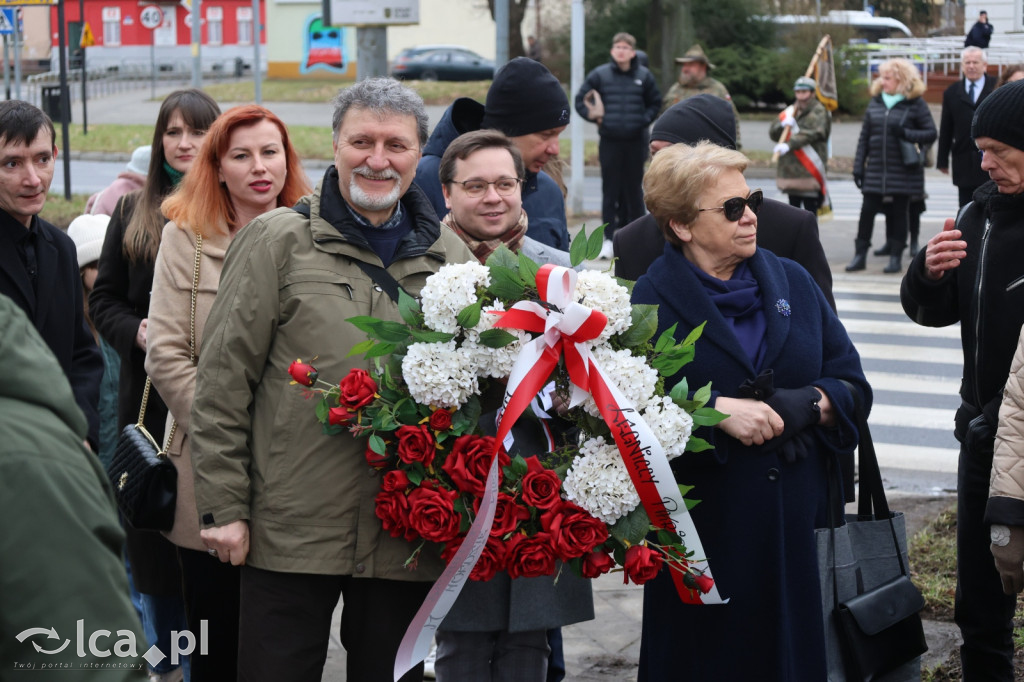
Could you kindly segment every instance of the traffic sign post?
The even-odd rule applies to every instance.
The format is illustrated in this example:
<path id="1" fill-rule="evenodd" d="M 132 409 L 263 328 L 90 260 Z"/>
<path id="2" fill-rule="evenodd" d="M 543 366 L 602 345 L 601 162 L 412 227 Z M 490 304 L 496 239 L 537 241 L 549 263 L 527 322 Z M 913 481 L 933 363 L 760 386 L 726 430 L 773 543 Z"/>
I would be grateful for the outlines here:
<path id="1" fill-rule="evenodd" d="M 162 9 L 156 5 L 147 5 L 142 8 L 140 12 L 140 23 L 143 27 L 152 31 L 151 38 L 150 52 L 151 62 L 151 98 L 155 100 L 156 82 L 155 45 L 156 37 L 154 31 L 162 25 L 164 18 Z"/>

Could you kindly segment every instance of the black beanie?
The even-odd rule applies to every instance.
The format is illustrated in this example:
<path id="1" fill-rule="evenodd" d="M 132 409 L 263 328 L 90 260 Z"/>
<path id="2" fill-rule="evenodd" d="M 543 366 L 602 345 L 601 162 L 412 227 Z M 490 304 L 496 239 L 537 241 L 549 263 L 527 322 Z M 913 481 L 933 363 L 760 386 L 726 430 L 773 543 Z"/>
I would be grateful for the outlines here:
<path id="1" fill-rule="evenodd" d="M 497 72 L 487 95 L 481 127 L 487 129 L 497 129 L 512 137 L 544 131 L 568 125 L 570 119 L 569 102 L 564 90 L 558 81 L 544 65 L 529 58 L 517 57 L 506 64 Z"/>
<path id="2" fill-rule="evenodd" d="M 707 140 L 717 145 L 731 149 L 736 149 L 736 121 L 732 106 L 727 100 L 708 94 L 701 94 L 686 99 L 671 106 L 653 124 L 650 139 L 692 145 L 702 140 Z"/>
<path id="3" fill-rule="evenodd" d="M 978 108 L 972 122 L 972 136 L 975 140 L 981 137 L 989 137 L 1019 150 L 1024 150 L 1024 126 L 1020 121 L 1021 112 L 1024 111 L 1024 81 L 1017 81 L 1000 86 L 986 98 Z"/>

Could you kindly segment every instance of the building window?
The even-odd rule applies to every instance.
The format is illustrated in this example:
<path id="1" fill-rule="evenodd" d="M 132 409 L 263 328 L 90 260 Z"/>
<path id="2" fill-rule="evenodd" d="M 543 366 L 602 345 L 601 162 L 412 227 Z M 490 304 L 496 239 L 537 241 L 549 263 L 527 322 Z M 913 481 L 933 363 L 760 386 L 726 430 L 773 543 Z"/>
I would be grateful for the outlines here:
<path id="1" fill-rule="evenodd" d="M 219 45 L 223 44 L 223 9 L 220 7 L 209 7 L 206 12 L 207 28 L 207 40 L 209 45 Z"/>
<path id="2" fill-rule="evenodd" d="M 120 7 L 103 7 L 102 12 L 103 36 L 104 45 L 109 46 L 119 46 L 121 43 L 121 35 L 120 26 L 121 24 Z"/>
<path id="3" fill-rule="evenodd" d="M 253 13 L 251 7 L 238 7 L 236 10 L 236 15 L 238 35 L 238 45 L 251 45 L 253 42 Z"/>

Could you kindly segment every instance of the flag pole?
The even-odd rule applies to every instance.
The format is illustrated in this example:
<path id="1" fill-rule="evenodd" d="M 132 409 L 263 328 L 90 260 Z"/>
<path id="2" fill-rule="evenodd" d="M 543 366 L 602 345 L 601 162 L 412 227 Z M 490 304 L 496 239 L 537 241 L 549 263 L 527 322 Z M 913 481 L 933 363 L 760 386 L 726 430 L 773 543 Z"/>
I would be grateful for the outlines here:
<path id="1" fill-rule="evenodd" d="M 818 45 L 808 67 L 805 72 L 805 77 L 811 78 L 822 53 L 831 40 L 831 36 L 827 33 L 821 40 Z M 786 127 L 780 136 L 779 143 L 784 143 L 788 142 L 791 136 L 791 127 Z M 773 165 L 777 164 L 780 155 L 776 152 L 772 154 L 771 162 Z M 817 98 L 817 91 L 815 95 Z"/>

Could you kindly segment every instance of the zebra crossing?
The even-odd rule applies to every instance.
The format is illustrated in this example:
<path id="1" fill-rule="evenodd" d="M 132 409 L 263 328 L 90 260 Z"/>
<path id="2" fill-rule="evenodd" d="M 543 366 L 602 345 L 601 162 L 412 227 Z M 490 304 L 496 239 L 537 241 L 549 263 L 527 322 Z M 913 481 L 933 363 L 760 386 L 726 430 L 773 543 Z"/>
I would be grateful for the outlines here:
<path id="1" fill-rule="evenodd" d="M 955 490 L 958 444 L 953 436 L 953 418 L 960 401 L 958 395 L 962 365 L 959 324 L 943 328 L 920 327 L 906 317 L 899 301 L 899 279 L 892 276 L 834 273 L 834 293 L 840 318 L 859 352 L 865 373 L 874 391 L 874 401 L 869 420 L 880 466 L 888 488 L 909 493 L 949 492 Z"/>

